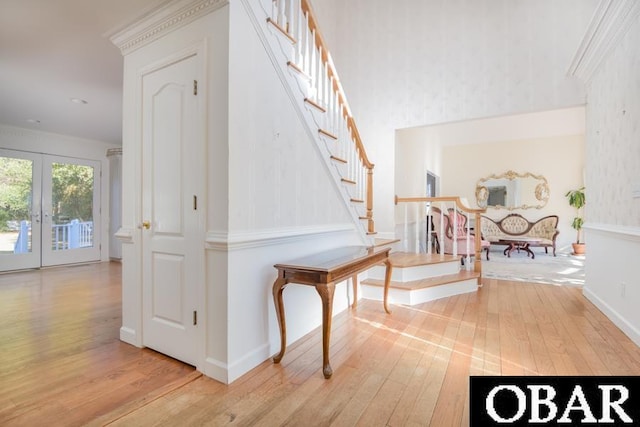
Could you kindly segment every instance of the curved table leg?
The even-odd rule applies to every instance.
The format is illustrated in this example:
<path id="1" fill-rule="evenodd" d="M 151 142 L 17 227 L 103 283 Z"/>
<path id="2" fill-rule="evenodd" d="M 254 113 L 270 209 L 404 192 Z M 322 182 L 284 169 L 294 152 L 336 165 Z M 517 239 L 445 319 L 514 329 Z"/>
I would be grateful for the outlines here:
<path id="1" fill-rule="evenodd" d="M 315 286 L 316 290 L 320 296 L 322 301 L 322 311 L 323 319 L 322 323 L 323 343 L 323 374 L 326 380 L 332 376 L 332 369 L 330 365 L 329 356 L 330 338 L 332 315 L 332 309 L 335 284 L 332 282 L 325 284 L 319 284 Z"/>
<path id="2" fill-rule="evenodd" d="M 533 251 L 530 248 L 530 247 L 529 243 L 525 243 L 522 247 L 522 249 L 526 251 L 528 256 L 530 254 L 533 260 L 534 258 L 535 260 L 535 255 Z"/>
<path id="3" fill-rule="evenodd" d="M 358 294 L 357 290 L 358 284 L 358 275 L 355 273 L 352 277 L 353 298 L 353 300 L 351 307 L 354 310 L 357 306 Z"/>
<path id="4" fill-rule="evenodd" d="M 281 342 L 281 348 L 279 353 L 275 356 L 273 358 L 274 363 L 279 363 L 283 357 L 286 349 L 286 327 L 284 310 L 282 294 L 283 290 L 287 283 L 286 279 L 279 277 L 275 280 L 272 290 L 279 327 Z"/>

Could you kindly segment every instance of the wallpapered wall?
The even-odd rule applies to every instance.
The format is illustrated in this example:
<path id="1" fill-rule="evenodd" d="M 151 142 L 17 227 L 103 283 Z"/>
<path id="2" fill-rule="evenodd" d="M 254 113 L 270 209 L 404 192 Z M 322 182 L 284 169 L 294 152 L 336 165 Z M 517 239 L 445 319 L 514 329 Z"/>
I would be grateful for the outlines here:
<path id="1" fill-rule="evenodd" d="M 587 121 L 587 172 L 586 181 L 588 193 L 587 216 L 588 222 L 636 227 L 640 226 L 640 198 L 632 198 L 633 189 L 640 190 L 640 48 L 640 20 L 636 22 L 617 47 L 599 68 L 588 88 Z"/>
<path id="2" fill-rule="evenodd" d="M 313 0 L 313 4 L 370 157 L 375 164 L 375 206 L 376 224 L 382 231 L 393 229 L 394 131 L 401 128 L 522 112 L 537 111 L 577 105 L 585 103 L 584 87 L 577 80 L 566 77 L 566 72 L 597 4 L 597 0 L 480 1 L 476 0 L 443 1 L 430 0 Z"/>
<path id="3" fill-rule="evenodd" d="M 295 111 L 263 47 L 243 9 L 238 7 L 238 13 L 233 15 L 233 25 L 231 35 L 229 86 L 230 99 L 229 118 L 230 123 L 229 136 L 229 201 L 229 230 L 249 230 L 347 223 L 351 221 L 313 144 Z"/>

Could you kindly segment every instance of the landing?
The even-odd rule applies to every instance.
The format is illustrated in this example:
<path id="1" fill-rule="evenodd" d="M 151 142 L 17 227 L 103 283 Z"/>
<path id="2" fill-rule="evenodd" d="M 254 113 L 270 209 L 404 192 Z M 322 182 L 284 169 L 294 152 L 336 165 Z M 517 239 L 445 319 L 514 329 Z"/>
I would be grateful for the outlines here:
<path id="1" fill-rule="evenodd" d="M 427 265 L 450 262 L 459 260 L 460 258 L 452 255 L 436 254 L 426 254 L 422 253 L 420 254 L 401 252 L 394 252 L 390 254 L 390 260 L 393 267 L 403 268 Z"/>

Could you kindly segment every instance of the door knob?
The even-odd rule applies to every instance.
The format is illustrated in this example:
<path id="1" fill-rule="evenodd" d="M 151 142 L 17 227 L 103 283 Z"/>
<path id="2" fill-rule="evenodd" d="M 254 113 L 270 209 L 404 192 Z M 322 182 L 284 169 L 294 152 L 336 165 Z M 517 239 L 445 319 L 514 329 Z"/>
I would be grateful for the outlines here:
<path id="1" fill-rule="evenodd" d="M 142 227 L 145 229 L 150 229 L 150 225 L 151 227 L 150 221 L 143 221 L 142 223 Z"/>

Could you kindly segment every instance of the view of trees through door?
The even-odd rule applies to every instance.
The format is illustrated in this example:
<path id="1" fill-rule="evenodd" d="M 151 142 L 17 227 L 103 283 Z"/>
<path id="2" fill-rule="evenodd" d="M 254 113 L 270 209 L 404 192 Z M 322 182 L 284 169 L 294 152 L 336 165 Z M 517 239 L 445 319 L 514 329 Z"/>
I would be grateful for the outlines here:
<path id="1" fill-rule="evenodd" d="M 27 153 L 15 153 L 4 150 L 0 154 L 0 270 L 27 268 L 93 260 L 99 259 L 99 242 L 96 238 L 95 216 L 99 211 L 96 206 L 98 201 L 96 181 L 99 177 L 99 163 L 90 161 Z M 60 255 L 60 252 L 78 250 L 72 255 Z"/>

